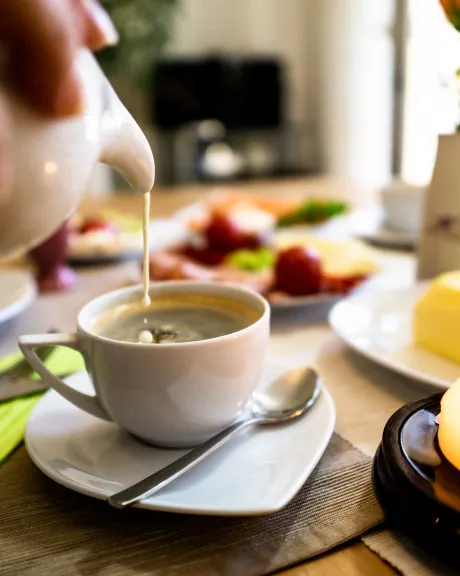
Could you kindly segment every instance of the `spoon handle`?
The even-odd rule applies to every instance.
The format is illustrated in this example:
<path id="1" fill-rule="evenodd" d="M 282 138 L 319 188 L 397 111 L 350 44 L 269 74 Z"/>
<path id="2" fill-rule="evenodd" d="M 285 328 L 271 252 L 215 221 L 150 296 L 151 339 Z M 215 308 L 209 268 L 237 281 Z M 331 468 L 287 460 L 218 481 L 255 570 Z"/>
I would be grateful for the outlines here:
<path id="1" fill-rule="evenodd" d="M 133 485 L 121 491 L 110 496 L 107 500 L 110 505 L 116 508 L 122 509 L 137 503 L 160 490 L 189 470 L 224 444 L 242 429 L 250 425 L 260 422 L 263 419 L 259 417 L 250 417 L 248 419 L 236 422 L 207 441 L 162 469 Z"/>

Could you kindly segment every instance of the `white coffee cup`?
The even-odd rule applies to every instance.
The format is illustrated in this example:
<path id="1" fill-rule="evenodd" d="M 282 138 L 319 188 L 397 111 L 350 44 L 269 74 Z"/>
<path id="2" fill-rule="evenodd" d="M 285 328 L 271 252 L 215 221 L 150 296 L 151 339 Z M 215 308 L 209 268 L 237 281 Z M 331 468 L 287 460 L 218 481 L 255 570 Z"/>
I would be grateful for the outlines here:
<path id="1" fill-rule="evenodd" d="M 390 228 L 418 236 L 422 227 L 423 212 L 426 195 L 426 187 L 412 185 L 396 180 L 381 191 L 381 199 L 384 211 L 385 220 L 385 224 Z"/>
<path id="2" fill-rule="evenodd" d="M 234 285 L 219 284 L 185 281 L 151 284 L 150 293 L 152 300 L 158 295 L 199 294 L 226 298 L 245 303 L 260 313 L 260 317 L 247 327 L 237 332 L 206 340 L 181 343 L 143 344 L 117 341 L 95 334 L 91 329 L 92 322 L 103 310 L 142 297 L 142 288 L 138 286 L 125 288 L 98 297 L 83 307 L 78 316 L 76 334 L 48 334 L 23 336 L 19 338 L 19 347 L 31 365 L 49 385 L 70 402 L 94 416 L 114 422 L 127 431 L 148 443 L 168 447 L 189 447 L 202 442 L 231 423 L 243 409 L 258 385 L 269 337 L 270 309 L 265 299 L 253 292 Z M 51 345 L 70 347 L 81 352 L 94 386 L 95 396 L 84 394 L 72 388 L 46 368 L 35 352 L 36 347 Z"/>

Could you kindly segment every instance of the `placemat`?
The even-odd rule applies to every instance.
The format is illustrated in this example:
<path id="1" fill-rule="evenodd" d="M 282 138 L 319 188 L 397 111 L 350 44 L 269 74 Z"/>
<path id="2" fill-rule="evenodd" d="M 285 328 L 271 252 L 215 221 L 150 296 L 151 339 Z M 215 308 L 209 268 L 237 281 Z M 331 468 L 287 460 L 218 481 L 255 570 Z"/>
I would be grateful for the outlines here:
<path id="1" fill-rule="evenodd" d="M 457 576 L 460 572 L 460 560 L 459 566 L 455 567 L 449 566 L 428 554 L 400 532 L 393 530 L 383 529 L 362 537 L 362 541 L 368 547 L 405 576 Z"/>
<path id="2" fill-rule="evenodd" d="M 281 511 L 267 516 L 230 518 L 186 516 L 132 509 L 120 511 L 111 508 L 105 503 L 75 493 L 52 482 L 35 467 L 23 448 L 2 467 L 2 510 L 0 516 L 0 573 L 9 575 L 58 576 L 86 575 L 111 576 L 173 576 L 186 573 L 191 576 L 221 575 L 226 576 L 259 576 L 304 560 L 361 535 L 381 523 L 383 515 L 374 495 L 370 479 L 371 459 L 335 434 L 317 468 L 293 501 Z"/>

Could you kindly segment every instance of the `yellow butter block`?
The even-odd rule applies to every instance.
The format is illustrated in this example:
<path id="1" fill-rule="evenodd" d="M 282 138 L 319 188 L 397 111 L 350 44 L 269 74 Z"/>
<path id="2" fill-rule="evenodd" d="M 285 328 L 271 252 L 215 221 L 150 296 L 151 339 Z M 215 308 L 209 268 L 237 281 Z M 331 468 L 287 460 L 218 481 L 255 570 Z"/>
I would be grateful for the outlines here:
<path id="1" fill-rule="evenodd" d="M 413 336 L 415 344 L 428 350 L 452 360 L 460 363 L 460 272 L 451 272 L 438 277 L 431 285 L 427 292 L 420 298 L 415 307 L 413 325 Z"/>
<path id="2" fill-rule="evenodd" d="M 460 420 L 459 416 L 460 412 L 460 380 L 457 380 L 447 391 L 444 395 L 441 401 L 441 412 L 439 417 L 438 442 L 442 452 L 449 462 L 455 467 L 460 470 Z"/>

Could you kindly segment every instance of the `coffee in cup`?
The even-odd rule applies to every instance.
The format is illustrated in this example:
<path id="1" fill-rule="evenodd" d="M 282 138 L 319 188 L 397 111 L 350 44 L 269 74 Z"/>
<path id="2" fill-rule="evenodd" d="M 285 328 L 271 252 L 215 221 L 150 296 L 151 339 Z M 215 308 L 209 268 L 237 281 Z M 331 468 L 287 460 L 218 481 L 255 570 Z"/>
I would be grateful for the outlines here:
<path id="1" fill-rule="evenodd" d="M 261 313 L 245 303 L 226 298 L 196 294 L 179 294 L 175 295 L 156 296 L 147 307 L 141 302 L 135 301 L 117 305 L 98 314 L 90 325 L 91 331 L 103 337 L 123 342 L 135 342 L 159 344 L 192 342 L 214 338 L 232 334 L 249 326 L 260 318 Z"/>

